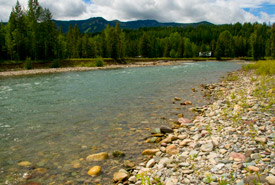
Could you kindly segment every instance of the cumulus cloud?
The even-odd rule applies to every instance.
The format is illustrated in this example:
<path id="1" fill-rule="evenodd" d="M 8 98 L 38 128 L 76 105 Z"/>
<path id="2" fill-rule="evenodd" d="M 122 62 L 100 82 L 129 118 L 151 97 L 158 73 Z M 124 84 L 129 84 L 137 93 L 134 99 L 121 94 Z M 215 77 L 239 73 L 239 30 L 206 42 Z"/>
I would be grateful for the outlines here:
<path id="1" fill-rule="evenodd" d="M 108 20 L 113 20 L 117 19 L 122 21 L 152 19 L 162 22 L 181 22 L 186 23 L 203 21 L 207 21 L 218 24 L 241 22 L 265 22 L 274 21 L 274 15 L 270 15 L 263 11 L 257 15 L 254 15 L 251 11 L 246 11 L 243 9 L 259 9 L 264 4 L 270 4 L 275 5 L 275 0 L 194 0 L 139 0 L 137 1 L 129 0 L 67 0 L 39 0 L 41 5 L 50 9 L 53 14 L 54 19 L 67 20 L 87 19 L 91 17 L 103 17 Z M 0 0 L 0 15 L 3 20 L 7 20 L 11 7 L 15 5 L 16 0 Z M 26 6 L 28 0 L 21 0 L 20 3 Z"/>

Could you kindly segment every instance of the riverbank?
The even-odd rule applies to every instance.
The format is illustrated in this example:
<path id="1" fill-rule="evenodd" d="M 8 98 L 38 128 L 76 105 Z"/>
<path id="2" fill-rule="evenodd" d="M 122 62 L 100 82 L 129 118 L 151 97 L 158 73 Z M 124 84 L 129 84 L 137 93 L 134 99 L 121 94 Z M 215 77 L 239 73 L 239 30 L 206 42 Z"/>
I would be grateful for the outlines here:
<path id="1" fill-rule="evenodd" d="M 135 62 L 127 64 L 112 64 L 101 67 L 75 67 L 55 68 L 36 69 L 26 70 L 13 70 L 2 72 L 0 72 L 0 77 L 18 76 L 27 75 L 45 74 L 54 73 L 66 72 L 79 71 L 86 71 L 97 70 L 102 69 L 100 70 L 112 69 L 125 68 L 132 67 L 136 67 L 155 66 L 176 65 L 185 62 L 193 62 L 191 61 L 163 61 L 159 60 L 161 61 L 155 61 L 139 62 L 137 63 Z"/>
<path id="2" fill-rule="evenodd" d="M 167 185 L 184 184 L 239 184 L 237 185 L 262 183 L 263 184 L 275 184 L 275 110 L 274 106 L 275 84 L 275 76 L 261 76 L 252 71 L 247 72 L 241 71 L 231 73 L 224 81 L 216 84 L 206 85 L 203 87 L 208 91 L 207 95 L 215 99 L 214 103 L 210 105 L 201 107 L 196 107 L 192 109 L 200 114 L 193 120 L 189 120 L 192 118 L 179 118 L 171 128 L 163 127 L 152 132 L 152 137 L 158 137 L 165 133 L 165 137 L 160 137 L 159 147 L 155 149 L 150 149 L 143 151 L 144 159 L 144 163 L 139 164 L 128 178 L 128 184 L 163 184 Z M 128 175 L 123 175 L 121 179 L 115 179 L 123 181 Z M 120 174 L 124 174 L 122 169 Z"/>

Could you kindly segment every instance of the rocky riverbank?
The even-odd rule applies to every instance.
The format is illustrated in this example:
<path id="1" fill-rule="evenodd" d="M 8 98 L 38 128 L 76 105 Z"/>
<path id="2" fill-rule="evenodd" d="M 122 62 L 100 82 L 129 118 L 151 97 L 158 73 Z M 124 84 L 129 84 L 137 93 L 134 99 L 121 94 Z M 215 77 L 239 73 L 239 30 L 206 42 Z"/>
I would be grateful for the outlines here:
<path id="1" fill-rule="evenodd" d="M 187 184 L 236 184 L 240 185 L 247 184 L 275 184 L 275 109 L 274 105 L 275 89 L 274 85 L 275 76 L 268 76 L 264 77 L 256 75 L 254 72 L 245 72 L 239 71 L 231 74 L 221 83 L 202 86 L 207 90 L 206 95 L 210 96 L 215 99 L 213 104 L 202 107 L 198 107 L 192 108 L 192 111 L 197 111 L 199 115 L 195 119 L 179 117 L 179 119 L 174 121 L 170 128 L 164 127 L 152 131 L 152 136 L 159 144 L 159 148 L 143 150 L 144 162 L 135 167 L 130 175 L 124 169 L 114 175 L 114 180 L 118 184 L 133 184 L 137 185 L 144 184 L 162 184 L 166 185 Z"/>
<path id="2" fill-rule="evenodd" d="M 116 69 L 121 68 L 136 67 L 155 66 L 175 65 L 179 64 L 183 62 L 192 62 L 190 61 L 165 61 L 161 60 L 159 61 L 155 61 L 139 62 L 135 62 L 127 64 L 115 64 L 107 65 L 103 67 L 76 67 L 56 68 L 47 68 L 41 69 L 21 70 L 12 70 L 1 72 L 0 73 L 0 77 L 18 76 L 29 75 L 43 74 L 56 73 L 64 72 L 83 71 L 87 71 L 103 69 Z"/>

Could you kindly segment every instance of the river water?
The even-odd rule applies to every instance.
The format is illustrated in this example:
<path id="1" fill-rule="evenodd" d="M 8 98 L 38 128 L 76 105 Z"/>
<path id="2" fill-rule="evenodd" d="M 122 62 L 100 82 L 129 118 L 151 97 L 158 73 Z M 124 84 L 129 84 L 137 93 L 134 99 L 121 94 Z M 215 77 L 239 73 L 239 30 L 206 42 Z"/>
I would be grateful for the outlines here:
<path id="1" fill-rule="evenodd" d="M 194 63 L 184 63 L 174 66 L 159 66 L 78 72 L 72 72 L 29 76 L 0 78 L 0 184 L 23 184 L 30 181 L 46 184 L 79 184 L 100 182 L 102 184 L 111 184 L 112 174 L 123 167 L 123 163 L 126 159 L 136 163 L 142 161 L 141 151 L 146 148 L 154 148 L 154 144 L 144 144 L 144 138 L 150 134 L 150 129 L 169 124 L 167 119 L 177 119 L 177 114 L 182 113 L 191 120 L 192 115 L 188 110 L 191 106 L 180 106 L 178 101 L 174 105 L 172 99 L 176 96 L 193 102 L 193 106 L 199 106 L 207 102 L 203 100 L 201 91 L 193 93 L 190 88 L 200 89 L 200 84 L 215 83 L 228 72 L 240 69 L 241 65 L 235 62 L 198 62 Z M 89 163 L 85 161 L 86 156 L 101 152 L 109 152 L 110 159 L 100 162 Z M 87 172 L 93 165 L 100 165 L 103 173 L 98 177 L 88 177 Z M 116 149 L 124 152 L 126 156 L 122 158 L 113 158 L 111 154 Z M 17 164 L 23 161 L 28 161 L 33 164 L 29 167 L 22 167 Z"/>

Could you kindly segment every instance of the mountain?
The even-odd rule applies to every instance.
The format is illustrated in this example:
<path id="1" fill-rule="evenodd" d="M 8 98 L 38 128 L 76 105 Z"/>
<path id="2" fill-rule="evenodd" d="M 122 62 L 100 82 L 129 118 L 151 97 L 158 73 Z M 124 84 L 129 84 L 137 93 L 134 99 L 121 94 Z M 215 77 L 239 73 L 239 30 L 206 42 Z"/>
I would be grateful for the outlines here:
<path id="1" fill-rule="evenodd" d="M 96 18 L 92 18 L 85 20 L 74 20 L 68 21 L 52 20 L 56 23 L 57 27 L 63 26 L 62 27 L 63 31 L 66 32 L 69 30 L 70 25 L 74 26 L 76 24 L 79 28 L 81 33 L 93 33 L 100 32 L 104 30 L 108 24 L 114 27 L 118 21 L 121 28 L 124 29 L 136 29 L 144 27 L 189 27 L 187 26 L 195 27 L 201 25 L 212 25 L 214 24 L 204 21 L 205 22 L 193 23 L 176 23 L 172 22 L 168 23 L 161 23 L 155 20 L 142 20 L 132 21 L 122 22 L 118 20 L 108 21 L 101 17 L 94 17 Z"/>

